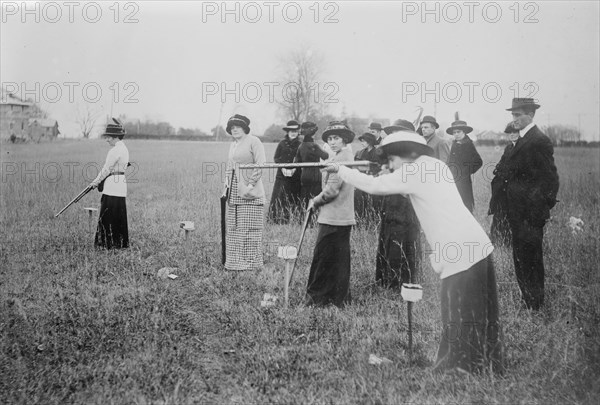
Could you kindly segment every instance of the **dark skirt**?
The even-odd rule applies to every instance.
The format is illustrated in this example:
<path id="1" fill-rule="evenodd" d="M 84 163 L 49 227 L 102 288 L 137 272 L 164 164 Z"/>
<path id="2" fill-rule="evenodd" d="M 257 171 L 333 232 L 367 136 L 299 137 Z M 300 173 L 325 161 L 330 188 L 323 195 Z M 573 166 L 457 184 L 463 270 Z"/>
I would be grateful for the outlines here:
<path id="1" fill-rule="evenodd" d="M 316 182 L 314 183 L 305 183 L 301 185 L 301 204 L 302 204 L 301 208 L 304 209 L 307 207 L 309 200 L 315 197 L 321 193 L 322 189 L 321 182 Z"/>
<path id="2" fill-rule="evenodd" d="M 376 208 L 375 201 L 380 201 L 380 198 L 376 198 L 379 196 L 374 196 L 364 192 L 358 189 L 354 189 L 354 201 L 355 215 L 359 222 L 366 221 L 374 221 L 378 220 L 380 213 Z"/>
<path id="3" fill-rule="evenodd" d="M 351 301 L 350 286 L 351 259 L 350 254 L 350 238 L 351 226 L 336 226 L 320 224 L 308 281 L 305 304 L 323 306 L 331 304 L 341 307 Z"/>
<path id="4" fill-rule="evenodd" d="M 402 283 L 416 282 L 417 261 L 420 254 L 421 247 L 420 240 L 420 228 L 418 223 L 401 222 L 391 221 L 382 221 L 380 231 L 376 260 L 376 279 L 383 287 L 392 288 L 399 288 Z"/>
<path id="5" fill-rule="evenodd" d="M 446 369 L 458 368 L 471 373 L 489 370 L 499 373 L 503 372 L 501 327 L 499 320 L 499 312 L 495 272 L 493 265 L 492 254 L 467 270 L 448 277 L 442 280 L 441 293 L 441 319 L 444 326 L 436 360 L 435 369 L 439 371 Z"/>
<path id="6" fill-rule="evenodd" d="M 284 224 L 289 223 L 290 219 L 295 215 L 298 215 L 298 211 L 300 207 L 300 181 L 292 177 L 276 177 L 270 202 L 267 220 L 276 224 Z"/>
<path id="7" fill-rule="evenodd" d="M 117 248 L 129 248 L 128 231 L 126 201 L 125 197 L 112 196 L 103 194 L 101 198 L 101 204 L 98 224 L 95 236 L 95 246 L 108 249 Z"/>

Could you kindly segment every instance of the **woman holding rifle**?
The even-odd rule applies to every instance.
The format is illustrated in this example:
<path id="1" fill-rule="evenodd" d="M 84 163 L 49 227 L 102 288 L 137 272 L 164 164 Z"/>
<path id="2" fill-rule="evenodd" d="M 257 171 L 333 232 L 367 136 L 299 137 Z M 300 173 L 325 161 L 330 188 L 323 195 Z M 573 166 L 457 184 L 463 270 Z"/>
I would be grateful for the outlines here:
<path id="1" fill-rule="evenodd" d="M 99 174 L 90 184 L 91 188 L 97 188 L 102 194 L 98 225 L 95 237 L 95 246 L 108 249 L 129 248 L 128 229 L 126 204 L 127 188 L 125 170 L 129 164 L 129 151 L 122 140 L 126 133 L 122 125 L 117 119 L 113 118 L 113 123 L 109 123 L 101 137 L 112 147 L 108 152 L 105 163 Z"/>

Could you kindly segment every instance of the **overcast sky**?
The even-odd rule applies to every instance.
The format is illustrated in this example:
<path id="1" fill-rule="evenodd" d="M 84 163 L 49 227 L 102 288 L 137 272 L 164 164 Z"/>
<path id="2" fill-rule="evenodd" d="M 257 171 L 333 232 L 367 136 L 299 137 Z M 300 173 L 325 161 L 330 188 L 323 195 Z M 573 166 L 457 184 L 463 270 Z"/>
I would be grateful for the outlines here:
<path id="1" fill-rule="evenodd" d="M 542 106 L 535 118 L 540 125 L 561 123 L 580 127 L 586 139 L 599 139 L 599 2 L 432 2 L 423 7 L 423 2 L 230 2 L 226 14 L 221 2 L 112 2 L 74 2 L 28 3 L 25 11 L 20 1 L 2 3 L 1 46 L 1 80 L 4 87 L 26 97 L 37 98 L 68 135 L 74 128 L 75 109 L 87 101 L 106 117 L 110 112 L 140 119 L 166 120 L 176 127 L 197 127 L 207 132 L 218 123 L 222 107 L 221 122 L 236 111 L 248 115 L 253 131 L 260 134 L 271 123 L 284 123 L 269 95 L 281 91 L 286 83 L 268 84 L 278 81 L 278 62 L 286 53 L 303 45 L 324 56 L 322 80 L 314 85 L 320 99 L 328 98 L 327 110 L 335 116 L 354 114 L 364 118 L 414 119 L 416 106 L 424 106 L 426 114 L 435 114 L 443 126 L 451 124 L 455 110 L 476 129 L 502 130 L 511 117 L 507 109 L 515 95 L 535 97 Z"/>

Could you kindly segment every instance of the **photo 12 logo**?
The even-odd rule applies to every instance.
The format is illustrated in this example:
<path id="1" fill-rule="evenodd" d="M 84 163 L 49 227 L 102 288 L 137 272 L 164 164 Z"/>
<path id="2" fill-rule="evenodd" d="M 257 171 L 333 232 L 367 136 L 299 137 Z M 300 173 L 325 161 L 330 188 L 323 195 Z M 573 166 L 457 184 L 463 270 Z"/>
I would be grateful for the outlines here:
<path id="1" fill-rule="evenodd" d="M 228 23 L 232 22 L 239 23 L 257 23 L 264 22 L 273 23 L 278 22 L 297 23 L 303 20 L 309 20 L 315 23 L 338 23 L 339 4 L 335 2 L 279 2 L 275 1 L 259 2 L 202 2 L 202 23 L 217 21 L 224 23 Z"/>
<path id="2" fill-rule="evenodd" d="M 104 94 L 110 94 L 111 98 L 114 103 L 140 103 L 136 96 L 139 91 L 139 85 L 135 82 L 127 82 L 123 83 L 113 82 L 105 88 L 100 84 L 96 82 L 64 82 L 60 83 L 56 82 L 40 83 L 41 82 L 30 83 L 2 82 L 1 85 L 5 91 L 2 95 L 2 103 L 6 102 L 9 95 L 16 95 L 22 100 L 29 100 L 39 104 L 42 101 L 53 104 L 61 102 L 76 103 L 79 99 L 89 103 L 96 103 L 101 101 Z"/>
<path id="3" fill-rule="evenodd" d="M 438 23 L 442 22 L 454 24 L 460 22 L 477 23 L 475 22 L 497 23 L 503 20 L 509 19 L 515 23 L 540 23 L 537 18 L 540 8 L 538 2 L 479 2 L 475 1 L 459 2 L 410 2 L 402 1 L 402 22 L 406 23 L 410 21 L 418 21 L 422 23 Z"/>
<path id="4" fill-rule="evenodd" d="M 2 23 L 14 22 L 26 23 L 31 22 L 39 23 L 43 22 L 48 23 L 56 23 L 68 21 L 69 23 L 80 22 L 80 21 L 93 24 L 104 20 L 108 20 L 117 23 L 138 23 L 139 4 L 135 2 L 101 2 L 87 1 L 83 2 L 75 1 L 56 2 L 52 1 L 46 2 L 21 2 L 3 1 L 1 9 L 1 19 Z"/>
<path id="5" fill-rule="evenodd" d="M 337 103 L 340 101 L 335 97 L 339 91 L 339 87 L 337 83 L 333 82 L 317 83 L 319 82 L 302 84 L 295 82 L 262 82 L 264 83 L 253 82 L 243 83 L 237 82 L 232 83 L 202 82 L 202 102 L 207 103 L 211 97 L 218 96 L 221 103 L 225 103 L 231 98 L 237 103 L 243 102 L 248 103 L 256 103 L 267 100 L 270 103 L 274 103 L 279 100 L 283 100 L 287 103 L 292 103 L 301 98 L 317 103 Z"/>
<path id="6" fill-rule="evenodd" d="M 403 103 L 418 101 L 421 103 L 434 102 L 458 103 L 462 102 L 475 103 L 479 102 L 492 103 L 498 103 L 502 98 L 506 91 L 514 98 L 526 97 L 530 98 L 534 98 L 539 91 L 539 85 L 535 82 L 527 82 L 523 83 L 515 82 L 505 86 L 493 81 L 489 82 L 468 82 L 448 82 L 444 83 L 440 82 L 429 83 L 425 82 L 402 82 L 401 86 L 402 98 Z"/>
<path id="7" fill-rule="evenodd" d="M 95 179 L 102 169 L 103 165 L 96 162 L 88 162 L 83 164 L 79 162 L 64 162 L 60 163 L 54 162 L 27 162 L 5 161 L 0 164 L 0 182 L 4 184 L 12 182 L 33 183 L 57 183 L 62 180 L 75 184 L 80 184 L 81 179 L 88 183 Z M 138 179 L 136 177 L 140 167 L 134 162 L 130 162 L 130 166 L 127 170 L 126 182 L 130 184 L 138 183 Z"/>

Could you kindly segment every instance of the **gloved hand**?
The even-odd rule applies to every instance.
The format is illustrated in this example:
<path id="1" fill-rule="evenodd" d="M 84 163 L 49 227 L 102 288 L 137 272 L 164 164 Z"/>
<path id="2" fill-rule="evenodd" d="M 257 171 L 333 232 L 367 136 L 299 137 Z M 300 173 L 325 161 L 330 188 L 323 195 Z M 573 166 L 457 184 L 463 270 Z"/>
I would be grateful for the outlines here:
<path id="1" fill-rule="evenodd" d="M 289 169 L 281 168 L 282 172 L 285 177 L 292 177 L 295 172 L 296 169 Z"/>

